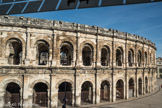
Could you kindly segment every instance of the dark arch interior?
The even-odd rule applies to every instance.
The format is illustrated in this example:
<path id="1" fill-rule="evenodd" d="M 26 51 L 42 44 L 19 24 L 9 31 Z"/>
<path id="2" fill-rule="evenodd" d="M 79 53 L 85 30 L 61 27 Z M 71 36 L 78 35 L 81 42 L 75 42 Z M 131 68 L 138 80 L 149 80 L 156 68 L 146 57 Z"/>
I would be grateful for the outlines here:
<path id="1" fill-rule="evenodd" d="M 148 93 L 148 80 L 146 76 L 145 79 L 145 92 Z"/>
<path id="2" fill-rule="evenodd" d="M 82 55 L 83 65 L 88 66 L 90 66 L 92 62 L 92 47 L 88 45 L 85 45 L 82 51 Z"/>
<path id="3" fill-rule="evenodd" d="M 93 86 L 91 82 L 87 81 L 82 84 L 81 96 L 81 100 L 82 104 L 84 104 L 87 103 L 85 104 L 89 103 L 93 103 Z"/>
<path id="4" fill-rule="evenodd" d="M 66 100 L 66 104 L 71 105 L 72 105 L 72 84 L 68 82 L 64 82 L 60 84 L 58 88 L 59 89 L 58 92 L 58 101 L 59 99 L 58 104 L 61 105 L 63 105 L 61 104 L 65 103 L 65 99 Z"/>
<path id="5" fill-rule="evenodd" d="M 8 48 L 9 52 L 8 63 L 11 64 L 17 65 L 21 63 L 22 55 L 22 44 L 20 40 L 16 39 L 11 39 L 7 41 L 7 42 L 9 49 Z"/>
<path id="6" fill-rule="evenodd" d="M 147 63 L 147 52 L 145 52 L 145 66 Z"/>
<path id="7" fill-rule="evenodd" d="M 142 82 L 142 79 L 140 77 L 139 79 L 139 84 L 143 83 Z"/>
<path id="8" fill-rule="evenodd" d="M 108 101 L 109 101 L 110 93 L 110 85 L 108 81 L 103 81 L 101 84 L 100 97 L 102 103 L 103 100 Z"/>
<path id="9" fill-rule="evenodd" d="M 92 89 L 93 86 L 91 82 L 87 81 L 83 83 L 82 86 L 82 91 L 89 91 L 89 87 L 91 87 Z"/>
<path id="10" fill-rule="evenodd" d="M 60 84 L 59 87 L 59 92 L 71 91 L 72 87 L 71 83 L 67 82 L 64 82 Z"/>
<path id="11" fill-rule="evenodd" d="M 134 86 L 134 80 L 131 78 L 129 81 L 129 86 Z"/>
<path id="12" fill-rule="evenodd" d="M 118 80 L 116 84 L 116 97 L 117 101 L 119 99 L 124 99 L 124 84 L 122 80 Z"/>
<path id="13" fill-rule="evenodd" d="M 145 78 L 145 82 L 148 83 L 148 80 L 146 76 Z"/>
<path id="14" fill-rule="evenodd" d="M 64 42 L 62 45 L 60 52 L 60 61 L 62 65 L 71 65 L 72 60 L 73 56 L 73 48 L 71 44 L 72 43 Z"/>
<path id="15" fill-rule="evenodd" d="M 129 81 L 129 97 L 134 97 L 134 80 L 131 78 Z"/>
<path id="16" fill-rule="evenodd" d="M 141 66 L 142 56 L 141 51 L 138 51 L 138 66 Z"/>
<path id="17" fill-rule="evenodd" d="M 152 57 L 150 53 L 150 64 L 152 64 Z"/>
<path id="18" fill-rule="evenodd" d="M 46 65 L 48 61 L 49 55 L 49 44 L 47 42 L 43 41 L 38 41 L 37 44 L 37 49 L 38 53 L 37 51 L 38 55 L 38 59 L 39 65 Z"/>
<path id="19" fill-rule="evenodd" d="M 134 54 L 132 49 L 131 48 L 128 52 L 128 60 L 129 66 L 132 66 L 134 61 Z"/>
<path id="20" fill-rule="evenodd" d="M 7 91 L 11 93 L 20 93 L 20 88 L 18 84 L 14 83 L 9 83 L 6 88 L 6 92 Z"/>
<path id="21" fill-rule="evenodd" d="M 122 50 L 121 49 L 117 49 L 116 52 L 116 62 L 117 66 L 122 66 L 122 58 L 123 60 L 122 56 L 123 58 Z"/>
<path id="22" fill-rule="evenodd" d="M 12 107 L 15 108 L 19 108 L 20 106 L 19 107 L 20 103 L 20 88 L 18 84 L 12 82 L 8 84 L 6 88 L 5 99 L 5 103 L 9 103 L 10 102 Z"/>
<path id="23" fill-rule="evenodd" d="M 116 86 L 117 88 L 121 88 L 125 85 L 124 84 L 122 80 L 118 80 Z"/>
<path id="24" fill-rule="evenodd" d="M 34 86 L 34 90 L 37 92 L 47 92 L 48 87 L 47 86 L 46 84 L 42 83 L 38 83 Z"/>
<path id="25" fill-rule="evenodd" d="M 105 47 L 101 49 L 101 65 L 104 66 L 108 66 L 109 64 L 110 53 L 108 48 L 106 47 Z"/>
<path id="26" fill-rule="evenodd" d="M 138 80 L 138 89 L 139 95 L 142 95 L 142 79 L 140 77 Z"/>
<path id="27" fill-rule="evenodd" d="M 101 84 L 101 90 L 102 88 L 103 90 L 106 85 L 109 89 L 110 85 L 108 81 L 103 81 Z"/>
<path id="28" fill-rule="evenodd" d="M 48 86 L 44 83 L 40 82 L 40 83 L 35 84 L 34 88 L 33 101 L 34 103 L 40 106 L 47 107 L 48 105 Z"/>

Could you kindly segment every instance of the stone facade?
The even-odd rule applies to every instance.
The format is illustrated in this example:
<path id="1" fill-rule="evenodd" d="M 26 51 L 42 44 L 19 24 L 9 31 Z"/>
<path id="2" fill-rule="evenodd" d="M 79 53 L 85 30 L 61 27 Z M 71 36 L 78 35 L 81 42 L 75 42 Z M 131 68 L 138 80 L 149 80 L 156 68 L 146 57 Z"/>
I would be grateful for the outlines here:
<path id="1" fill-rule="evenodd" d="M 92 104 L 96 104 L 102 102 L 114 102 L 123 99 L 127 99 L 140 96 L 151 92 L 155 89 L 156 77 L 156 49 L 155 44 L 145 38 L 127 33 L 122 32 L 115 30 L 102 28 L 98 27 L 60 21 L 45 20 L 39 19 L 19 17 L 9 16 L 0 16 L 0 90 L 0 103 L 1 107 L 12 104 L 18 103 L 25 108 L 29 108 L 39 106 L 51 108 L 55 108 L 57 107 L 66 101 L 67 104 L 78 106 L 89 103 Z"/>
<path id="2" fill-rule="evenodd" d="M 156 60 L 157 72 L 157 78 L 162 78 L 162 58 L 160 57 L 159 56 Z"/>

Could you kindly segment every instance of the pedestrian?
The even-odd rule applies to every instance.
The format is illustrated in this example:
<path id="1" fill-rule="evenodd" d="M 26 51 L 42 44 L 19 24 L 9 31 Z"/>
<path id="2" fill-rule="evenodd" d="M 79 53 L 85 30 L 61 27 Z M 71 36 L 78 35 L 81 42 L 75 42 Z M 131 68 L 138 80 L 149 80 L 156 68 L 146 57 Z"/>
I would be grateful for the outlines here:
<path id="1" fill-rule="evenodd" d="M 64 97 L 63 100 L 64 104 L 63 104 L 62 108 L 66 108 L 66 97 Z"/>
<path id="2" fill-rule="evenodd" d="M 62 108 L 66 108 L 66 106 L 67 105 L 63 104 Z"/>

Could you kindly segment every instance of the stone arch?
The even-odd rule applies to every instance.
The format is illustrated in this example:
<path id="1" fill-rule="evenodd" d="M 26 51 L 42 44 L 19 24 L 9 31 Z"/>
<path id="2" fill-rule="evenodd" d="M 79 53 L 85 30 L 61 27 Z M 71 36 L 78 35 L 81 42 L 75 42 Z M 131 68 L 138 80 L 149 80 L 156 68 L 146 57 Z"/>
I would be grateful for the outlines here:
<path id="1" fill-rule="evenodd" d="M 124 83 L 125 86 L 125 78 L 123 77 L 119 77 L 115 80 L 116 84 L 118 80 L 122 80 Z"/>
<path id="2" fill-rule="evenodd" d="M 150 82 L 150 89 L 152 92 L 153 88 L 153 77 L 151 75 Z"/>
<path id="3" fill-rule="evenodd" d="M 60 45 L 60 64 L 65 65 L 71 65 L 72 63 L 73 58 L 74 54 L 74 50 L 73 45 L 71 42 L 67 41 L 63 41 Z"/>
<path id="4" fill-rule="evenodd" d="M 38 64 L 41 65 L 47 65 L 49 61 L 49 57 L 51 56 L 50 51 L 50 47 L 48 42 L 44 40 L 37 40 L 35 44 L 36 48 L 35 46 L 36 50 L 36 60 L 38 60 Z"/>
<path id="5" fill-rule="evenodd" d="M 34 41 L 33 39 L 34 43 L 33 41 L 34 45 L 35 49 L 36 48 L 37 42 L 40 41 L 46 41 L 48 43 L 49 47 L 50 50 L 52 47 L 52 43 L 47 37 L 43 37 L 39 36 L 41 37 L 38 36 Z M 49 36 L 48 35 L 48 37 L 49 37 Z"/>
<path id="6" fill-rule="evenodd" d="M 90 83 L 94 88 L 93 82 L 90 81 L 90 80 L 86 80 L 82 82 L 84 83 L 81 84 L 81 89 L 82 87 L 82 85 L 86 82 Z"/>
<path id="7" fill-rule="evenodd" d="M 100 85 L 100 98 L 101 102 L 104 101 L 110 101 L 110 87 L 111 89 L 110 82 L 107 80 L 103 80 L 101 84 Z"/>
<path id="8" fill-rule="evenodd" d="M 55 88 L 57 89 L 61 83 L 66 82 L 70 83 L 72 86 L 73 89 L 74 87 L 74 82 L 72 80 L 68 79 L 63 79 L 58 82 L 56 84 Z"/>
<path id="9" fill-rule="evenodd" d="M 71 43 L 73 47 L 73 56 L 75 56 L 76 51 L 75 53 L 76 47 L 75 43 L 76 44 L 76 42 L 75 42 L 70 38 L 65 38 L 63 39 L 56 39 L 58 43 L 56 46 L 57 49 L 59 49 L 59 50 L 55 50 L 56 58 L 59 59 L 60 59 L 60 53 L 59 55 L 60 51 L 60 49 L 62 43 L 67 42 Z M 58 38 L 60 37 L 55 37 Z"/>
<path id="10" fill-rule="evenodd" d="M 4 91 L 9 83 L 13 82 L 19 85 L 20 87 L 21 88 L 22 88 L 22 84 L 19 80 L 15 79 L 10 79 L 3 81 L 0 86 L 3 88 Z"/>
<path id="11" fill-rule="evenodd" d="M 101 45 L 100 45 L 98 50 L 101 51 L 101 49 L 105 46 L 109 48 L 109 49 L 111 53 L 112 51 L 111 45 L 112 46 L 110 43 L 101 43 Z M 110 57 L 112 54 L 110 53 Z"/>
<path id="12" fill-rule="evenodd" d="M 115 51 L 116 55 L 116 65 L 118 66 L 122 66 L 122 65 L 124 61 L 124 52 L 122 47 L 118 47 L 118 49 L 117 47 Z"/>
<path id="13" fill-rule="evenodd" d="M 147 65 L 148 61 L 148 55 L 146 51 L 144 53 L 144 59 L 145 67 Z"/>
<path id="14" fill-rule="evenodd" d="M 91 103 L 92 105 L 93 101 L 93 90 L 94 86 L 93 86 L 92 82 L 88 81 L 85 81 L 81 86 L 81 102 L 82 104 L 87 103 Z"/>
<path id="15" fill-rule="evenodd" d="M 13 82 L 9 82 L 11 83 L 8 83 L 6 88 L 4 97 L 5 103 L 6 104 L 10 103 L 12 107 L 20 108 L 21 98 L 21 88 L 20 87 L 17 83 Z"/>
<path id="16" fill-rule="evenodd" d="M 112 85 L 112 81 L 110 79 L 106 78 L 105 78 L 101 80 L 100 80 L 99 84 L 100 86 L 103 81 L 108 81 L 111 87 Z"/>
<path id="17" fill-rule="evenodd" d="M 116 86 L 116 98 L 117 100 L 122 99 L 124 99 L 124 92 L 125 86 L 124 88 L 125 83 L 124 85 L 124 80 L 120 79 L 118 81 L 117 79 Z"/>
<path id="18" fill-rule="evenodd" d="M 11 38 L 6 41 L 5 50 L 5 57 L 8 58 L 8 64 L 18 65 L 22 63 L 22 60 L 24 56 L 25 47 L 23 47 L 23 44 L 21 40 L 17 38 Z"/>
<path id="19" fill-rule="evenodd" d="M 128 49 L 132 49 L 134 53 L 135 52 L 135 48 L 134 45 L 132 45 L 130 44 L 130 46 L 128 46 Z M 129 44 L 128 44 L 129 45 Z"/>
<path id="20" fill-rule="evenodd" d="M 78 87 L 82 88 L 82 84 L 87 81 L 92 83 L 93 87 L 95 87 L 95 82 L 94 81 L 87 78 L 86 79 L 80 82 L 80 86 Z"/>
<path id="21" fill-rule="evenodd" d="M 39 82 L 35 83 L 35 84 L 33 88 L 33 103 L 38 105 L 39 106 L 44 107 L 48 107 L 48 99 L 49 95 L 48 90 L 49 89 L 47 84 L 42 82 Z"/>
<path id="22" fill-rule="evenodd" d="M 49 82 L 43 79 L 38 79 L 34 81 L 28 86 L 33 89 L 35 85 L 35 84 L 40 83 L 45 83 L 47 85 L 48 89 L 50 88 L 50 84 L 48 83 Z"/>
<path id="23" fill-rule="evenodd" d="M 149 59 L 149 64 L 153 65 L 152 64 L 152 54 L 150 52 Z"/>
<path id="24" fill-rule="evenodd" d="M 141 50 L 138 50 L 137 55 L 137 61 L 139 68 L 141 66 L 142 60 L 142 54 Z"/>
<path id="25" fill-rule="evenodd" d="M 84 44 L 90 44 L 93 48 L 95 53 L 95 48 L 96 48 L 94 43 L 93 42 L 89 40 L 87 40 L 83 41 L 80 45 L 80 49 L 82 50 L 84 46 Z"/>
<path id="26" fill-rule="evenodd" d="M 141 95 L 142 95 L 142 86 L 143 82 L 142 84 L 142 78 L 140 76 L 138 79 L 138 94 Z"/>
<path id="27" fill-rule="evenodd" d="M 133 66 L 134 62 L 134 51 L 131 47 L 128 51 L 128 61 L 129 65 L 128 63 L 129 66 Z"/>
<path id="28" fill-rule="evenodd" d="M 63 43 L 68 43 L 69 44 L 74 48 L 75 47 L 74 43 L 68 40 L 66 41 L 61 41 L 60 45 L 60 49 L 62 47 Z"/>
<path id="29" fill-rule="evenodd" d="M 12 36 L 8 36 L 4 39 L 4 43 L 5 45 L 3 46 L 6 46 L 7 41 L 11 39 L 19 39 L 22 43 L 22 47 L 25 48 L 26 44 L 25 40 L 20 36 L 18 35 L 14 36 L 13 34 Z"/>
<path id="30" fill-rule="evenodd" d="M 94 49 L 92 45 L 88 43 L 84 44 L 84 46 L 82 50 L 82 57 L 83 65 L 86 66 L 91 66 L 94 60 Z"/>
<path id="31" fill-rule="evenodd" d="M 4 98 L 2 98 L 3 102 L 5 102 L 6 103 L 7 100 L 9 99 L 9 100 L 13 98 L 17 98 L 17 99 L 14 99 L 14 104 L 16 102 L 17 103 L 17 102 L 21 102 L 21 90 L 22 90 L 22 84 L 21 81 L 18 80 L 18 79 L 9 79 L 2 82 L 1 82 L 0 86 L 1 86 L 1 90 L 0 91 L 1 91 L 1 93 L 3 93 L 3 96 Z M 18 95 L 15 95 L 16 97 L 12 97 L 12 95 L 10 93 L 6 91 L 8 84 L 13 83 L 17 84 L 19 86 L 20 90 L 19 90 L 19 94 Z M 8 96 L 10 96 L 8 97 Z M 19 96 L 17 97 L 17 96 Z M 18 97 L 20 97 L 18 98 Z M 13 102 L 13 101 L 12 101 Z M 15 105 L 15 104 L 14 105 Z"/>
<path id="32" fill-rule="evenodd" d="M 66 104 L 71 105 L 72 105 L 73 92 L 72 83 L 65 81 L 61 83 L 60 82 L 58 89 L 58 105 L 61 105 L 62 107 L 62 103 L 63 105 L 66 99 Z"/>
<path id="33" fill-rule="evenodd" d="M 148 76 L 146 76 L 144 77 L 145 87 L 145 93 L 148 93 L 149 84 L 148 80 Z"/>
<path id="34" fill-rule="evenodd" d="M 58 42 L 58 46 L 61 46 L 62 43 L 67 42 L 71 43 L 74 49 L 75 47 L 75 43 L 72 39 L 68 38 L 64 38 L 66 39 L 63 39 Z"/>
<path id="35" fill-rule="evenodd" d="M 106 66 L 110 65 L 110 52 L 111 54 L 109 46 L 105 45 L 101 48 L 100 52 L 101 50 L 101 56 L 100 54 L 101 58 L 100 56 L 101 64 L 102 66 Z"/>
<path id="36" fill-rule="evenodd" d="M 133 80 L 135 84 L 135 76 L 134 75 L 130 75 L 129 78 L 130 79 L 128 80 L 133 79 Z"/>
<path id="37" fill-rule="evenodd" d="M 135 87 L 134 89 L 135 82 L 134 78 L 130 78 L 128 83 L 129 85 L 129 98 L 134 97 L 134 95 Z"/>
<path id="38" fill-rule="evenodd" d="M 88 44 L 92 46 L 93 50 L 92 55 L 93 53 L 92 59 L 92 63 L 95 59 L 96 53 L 96 48 L 95 44 L 91 41 L 90 40 L 86 40 L 82 42 L 80 42 L 82 43 L 78 45 L 80 49 L 79 50 L 79 56 L 81 56 L 80 62 L 81 60 L 82 62 L 82 51 L 84 47 L 85 44 Z"/>

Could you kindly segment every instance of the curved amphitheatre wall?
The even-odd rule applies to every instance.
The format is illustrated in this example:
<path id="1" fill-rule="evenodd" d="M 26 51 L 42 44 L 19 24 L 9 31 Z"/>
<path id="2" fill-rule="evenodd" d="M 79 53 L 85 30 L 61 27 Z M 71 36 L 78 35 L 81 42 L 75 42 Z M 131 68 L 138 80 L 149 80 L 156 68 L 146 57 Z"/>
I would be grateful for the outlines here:
<path id="1" fill-rule="evenodd" d="M 18 103 L 27 107 L 35 104 L 46 107 L 56 107 L 62 104 L 66 94 L 67 104 L 79 106 L 86 103 L 92 104 L 104 102 L 114 102 L 123 99 L 129 99 L 133 97 L 138 97 L 154 91 L 156 80 L 156 60 L 155 62 L 156 49 L 155 44 L 145 38 L 116 30 L 108 29 L 98 27 L 66 22 L 29 18 L 9 16 L 0 16 L 0 86 L 1 84 L 0 105 L 3 106 L 10 102 L 11 104 Z M 16 101 L 11 102 L 11 97 L 14 97 L 13 92 L 18 96 Z M 20 87 L 15 88 L 18 92 L 11 90 L 14 84 Z M 38 98 L 42 96 L 45 100 Z M 11 89 L 6 88 L 10 86 Z"/>

